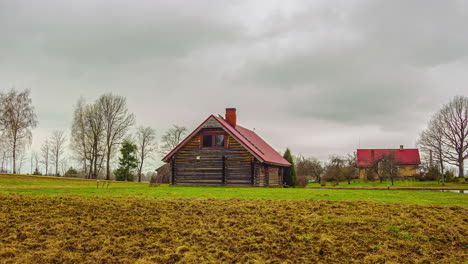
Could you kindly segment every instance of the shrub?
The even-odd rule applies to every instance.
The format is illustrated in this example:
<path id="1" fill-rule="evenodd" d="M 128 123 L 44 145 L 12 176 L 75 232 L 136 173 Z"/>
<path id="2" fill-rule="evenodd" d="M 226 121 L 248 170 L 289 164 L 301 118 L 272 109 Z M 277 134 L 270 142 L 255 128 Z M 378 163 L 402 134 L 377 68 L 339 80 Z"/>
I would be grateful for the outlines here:
<path id="1" fill-rule="evenodd" d="M 38 171 L 37 167 L 33 173 L 33 175 L 36 175 L 41 176 L 42 174 Z"/>
<path id="2" fill-rule="evenodd" d="M 150 179 L 149 184 L 150 187 L 158 187 L 159 185 L 158 180 L 158 176 L 153 174 Z"/>
<path id="3" fill-rule="evenodd" d="M 78 171 L 72 167 L 70 167 L 64 175 L 66 177 L 76 177 L 78 175 Z"/>
<path id="4" fill-rule="evenodd" d="M 307 176 L 300 176 L 297 178 L 296 185 L 298 187 L 299 187 L 303 188 L 307 186 L 308 182 Z"/>
<path id="5" fill-rule="evenodd" d="M 450 171 L 447 171 L 444 173 L 445 181 L 453 181 L 455 177 L 454 178 L 454 173 Z"/>
<path id="6" fill-rule="evenodd" d="M 372 182 L 376 179 L 378 178 L 376 174 L 372 169 L 368 169 L 366 174 L 365 175 L 365 180 L 368 181 L 372 181 Z"/>
<path id="7" fill-rule="evenodd" d="M 430 168 L 429 169 L 425 174 L 421 174 L 423 175 L 416 177 L 421 181 L 434 181 L 440 179 L 442 175 L 437 167 L 434 166 Z"/>
<path id="8" fill-rule="evenodd" d="M 131 172 L 130 172 L 123 168 L 119 168 L 114 171 L 116 181 L 128 181 L 132 182 L 134 179 L 134 174 Z"/>
<path id="9" fill-rule="evenodd" d="M 320 184 L 322 187 L 326 186 L 326 181 L 322 180 Z"/>
<path id="10" fill-rule="evenodd" d="M 452 181 L 455 183 L 465 183 L 465 178 L 463 177 L 454 177 L 454 179 Z"/>

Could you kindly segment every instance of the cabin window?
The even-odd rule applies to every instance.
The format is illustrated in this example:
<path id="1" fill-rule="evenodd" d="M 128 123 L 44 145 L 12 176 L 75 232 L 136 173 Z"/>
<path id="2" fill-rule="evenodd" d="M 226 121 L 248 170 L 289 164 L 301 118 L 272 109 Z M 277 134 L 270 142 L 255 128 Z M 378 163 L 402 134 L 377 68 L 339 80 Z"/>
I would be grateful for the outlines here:
<path id="1" fill-rule="evenodd" d="M 202 138 L 202 146 L 204 147 L 211 148 L 209 147 L 216 148 L 223 148 L 225 145 L 225 135 L 223 134 L 204 134 Z"/>
<path id="2" fill-rule="evenodd" d="M 218 147 L 224 147 L 224 140 L 225 136 L 223 135 L 215 135 L 215 146 Z"/>
<path id="3" fill-rule="evenodd" d="M 210 135 L 204 135 L 203 138 L 203 147 L 212 147 L 212 137 L 214 136 Z"/>

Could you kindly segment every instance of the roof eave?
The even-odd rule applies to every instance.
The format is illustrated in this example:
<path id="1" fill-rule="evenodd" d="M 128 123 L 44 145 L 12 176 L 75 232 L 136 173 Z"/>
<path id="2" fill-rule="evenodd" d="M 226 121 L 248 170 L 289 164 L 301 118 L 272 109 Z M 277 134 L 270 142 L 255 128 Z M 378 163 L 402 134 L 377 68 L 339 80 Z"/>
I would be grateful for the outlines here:
<path id="1" fill-rule="evenodd" d="M 289 167 L 293 165 L 291 164 L 284 164 L 272 162 L 264 161 L 266 162 L 262 162 L 270 165 L 285 167 Z"/>

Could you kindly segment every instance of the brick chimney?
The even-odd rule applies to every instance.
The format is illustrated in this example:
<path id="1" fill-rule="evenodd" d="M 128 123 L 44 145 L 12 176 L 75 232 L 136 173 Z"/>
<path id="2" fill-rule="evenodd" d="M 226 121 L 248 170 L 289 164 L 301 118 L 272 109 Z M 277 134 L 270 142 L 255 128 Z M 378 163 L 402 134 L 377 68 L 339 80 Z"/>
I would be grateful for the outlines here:
<path id="1" fill-rule="evenodd" d="M 226 120 L 231 126 L 235 127 L 237 123 L 236 122 L 236 108 L 226 108 L 226 112 L 225 117 Z"/>
<path id="2" fill-rule="evenodd" d="M 400 145 L 400 151 L 403 151 L 404 150 L 404 146 L 402 145 Z"/>

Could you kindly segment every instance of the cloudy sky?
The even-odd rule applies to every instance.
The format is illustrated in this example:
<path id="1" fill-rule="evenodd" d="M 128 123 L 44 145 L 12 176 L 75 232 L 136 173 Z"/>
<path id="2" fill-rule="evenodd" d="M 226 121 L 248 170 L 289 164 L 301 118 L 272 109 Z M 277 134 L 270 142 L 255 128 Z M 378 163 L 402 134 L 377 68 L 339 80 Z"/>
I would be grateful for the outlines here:
<path id="1" fill-rule="evenodd" d="M 294 153 L 325 159 L 331 154 L 345 154 L 359 148 L 396 148 L 401 144 L 413 148 L 419 134 L 432 114 L 455 95 L 468 95 L 468 1 L 376 1 L 308 1 L 264 0 L 228 1 L 214 0 L 180 1 L 69 0 L 51 1 L 0 0 L 0 90 L 30 88 L 40 124 L 34 131 L 33 149 L 38 149 L 45 137 L 55 129 L 70 131 L 73 107 L 81 95 L 91 102 L 104 93 L 110 92 L 127 97 L 129 110 L 136 115 L 138 125 L 153 126 L 160 135 L 174 123 L 193 129 L 210 114 L 224 114 L 225 107 L 237 107 L 239 124 L 254 130 L 279 151 L 290 147 Z"/>

